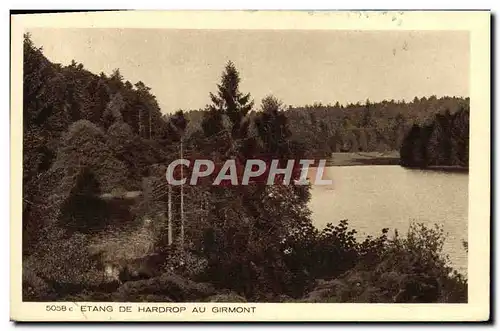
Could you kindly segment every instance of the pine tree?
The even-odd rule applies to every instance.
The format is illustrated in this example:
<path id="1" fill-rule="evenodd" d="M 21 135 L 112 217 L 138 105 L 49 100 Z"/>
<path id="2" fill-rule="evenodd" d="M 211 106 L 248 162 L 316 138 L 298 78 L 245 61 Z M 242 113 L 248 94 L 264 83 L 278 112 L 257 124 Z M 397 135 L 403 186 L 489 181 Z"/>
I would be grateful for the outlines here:
<path id="1" fill-rule="evenodd" d="M 217 84 L 218 90 L 216 94 L 210 92 L 210 96 L 212 103 L 209 107 L 210 112 L 220 112 L 228 116 L 232 124 L 232 134 L 233 138 L 238 138 L 242 135 L 240 131 L 242 118 L 243 119 L 252 108 L 254 103 L 250 98 L 250 93 L 244 94 L 239 91 L 240 77 L 238 72 L 233 62 L 229 61 L 226 65 L 224 72 L 222 74 L 220 84 Z M 220 115 L 212 114 L 215 119 Z"/>
<path id="2" fill-rule="evenodd" d="M 371 103 L 369 99 L 367 99 L 365 103 L 363 117 L 361 125 L 362 127 L 366 127 L 370 126 L 371 122 Z"/>

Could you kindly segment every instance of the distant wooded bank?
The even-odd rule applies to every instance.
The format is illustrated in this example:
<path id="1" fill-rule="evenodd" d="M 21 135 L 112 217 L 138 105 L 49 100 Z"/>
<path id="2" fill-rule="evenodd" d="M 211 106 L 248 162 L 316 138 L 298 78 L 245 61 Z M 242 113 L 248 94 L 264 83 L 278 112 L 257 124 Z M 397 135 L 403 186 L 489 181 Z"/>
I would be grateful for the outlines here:
<path id="1" fill-rule="evenodd" d="M 386 153 L 400 150 L 405 139 L 414 125 L 429 130 L 436 130 L 435 136 L 451 135 L 449 131 L 437 132 L 448 127 L 435 123 L 438 119 L 437 115 L 449 117 L 460 111 L 466 113 L 459 116 L 455 123 L 457 127 L 452 134 L 461 135 L 466 141 L 468 137 L 468 120 L 469 98 L 447 97 L 440 97 L 433 96 L 420 98 L 416 97 L 410 102 L 405 101 L 385 100 L 375 103 L 367 99 L 364 104 L 360 103 L 343 105 L 338 103 L 324 105 L 319 103 L 303 106 L 288 106 L 281 109 L 287 118 L 290 135 L 290 139 L 300 146 L 306 155 L 319 157 L 328 156 L 334 153 L 342 153 L 375 152 Z M 200 129 L 205 110 L 186 110 L 184 114 L 188 122 L 187 132 L 195 132 Z M 258 111 L 248 114 L 253 117 L 258 116 Z M 408 158 L 403 151 L 404 159 Z M 460 129 L 463 125 L 467 126 Z"/>
<path id="2" fill-rule="evenodd" d="M 448 109 L 443 113 L 436 114 L 434 120 L 423 125 L 414 124 L 403 141 L 401 148 L 401 164 L 407 167 L 411 167 L 435 169 L 438 168 L 445 170 L 460 169 L 468 169 L 469 163 L 469 109 L 468 105 L 464 105 L 457 112 L 451 113 Z"/>

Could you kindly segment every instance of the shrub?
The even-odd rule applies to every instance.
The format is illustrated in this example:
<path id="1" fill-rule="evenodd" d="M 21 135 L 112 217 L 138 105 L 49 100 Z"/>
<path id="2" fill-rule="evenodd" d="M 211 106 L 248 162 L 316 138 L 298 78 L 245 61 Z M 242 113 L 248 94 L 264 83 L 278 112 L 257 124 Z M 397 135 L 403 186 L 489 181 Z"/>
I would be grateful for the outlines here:
<path id="1" fill-rule="evenodd" d="M 40 301 L 60 298 L 72 294 L 81 292 L 84 288 L 91 289 L 95 289 L 103 286 L 106 280 L 103 273 L 99 267 L 99 261 L 88 252 L 88 236 L 77 233 L 70 235 L 65 231 L 54 227 L 45 229 L 48 233 L 42 242 L 37 248 L 37 251 L 23 261 L 23 272 L 26 276 L 26 281 L 29 282 L 40 289 L 31 294 L 27 293 L 27 299 L 32 299 L 36 301 Z M 48 286 L 40 286 L 39 278 Z M 57 293 L 57 297 L 50 295 L 51 291 Z"/>
<path id="2" fill-rule="evenodd" d="M 464 276 L 451 269 L 447 255 L 443 255 L 443 247 L 445 236 L 443 229 L 437 225 L 433 228 L 418 223 L 411 224 L 406 237 L 400 237 L 396 232 L 394 238 L 388 239 L 386 235 L 387 229 L 383 229 L 383 234 L 377 239 L 368 238 L 360 244 L 354 245 L 351 264 L 355 265 L 333 281 L 320 283 L 309 293 L 305 300 L 311 302 L 403 302 L 408 303 L 467 302 L 467 281 Z M 338 243 L 325 250 L 331 254 L 328 258 L 332 260 L 336 256 Z M 342 233 L 346 233 L 346 227 L 342 225 L 338 228 Z M 346 242 L 351 244 L 351 239 Z M 326 254 L 323 250 L 320 254 Z M 342 247 L 352 247 L 340 245 Z"/>
<path id="3" fill-rule="evenodd" d="M 187 302 L 211 296 L 215 293 L 213 286 L 211 284 L 201 283 L 197 283 L 190 280 L 171 273 L 166 273 L 160 276 L 148 279 L 128 282 L 124 284 L 120 287 L 115 295 L 115 299 L 122 301 L 141 301 L 149 295 L 154 295 L 158 298 L 168 298 L 168 301 L 181 301 Z"/>

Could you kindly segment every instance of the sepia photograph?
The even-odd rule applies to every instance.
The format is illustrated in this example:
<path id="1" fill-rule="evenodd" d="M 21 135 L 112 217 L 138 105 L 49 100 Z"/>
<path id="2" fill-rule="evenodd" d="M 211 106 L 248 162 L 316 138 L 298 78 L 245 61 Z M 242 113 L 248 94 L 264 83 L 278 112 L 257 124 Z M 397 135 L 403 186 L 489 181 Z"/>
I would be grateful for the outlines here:
<path id="1" fill-rule="evenodd" d="M 10 221 L 19 229 L 18 275 L 21 303 L 45 303 L 42 315 L 118 312 L 113 303 L 131 303 L 135 314 L 170 316 L 195 310 L 181 303 L 196 303 L 214 315 L 244 315 L 251 320 L 260 303 L 305 304 L 312 311 L 321 304 L 389 304 L 388 308 L 409 304 L 471 305 L 471 272 L 482 273 L 475 281 L 489 280 L 489 178 L 489 94 L 474 98 L 478 83 L 489 93 L 489 79 L 474 83 L 474 34 L 466 28 L 442 28 L 414 27 L 425 14 L 412 18 L 411 12 L 375 12 L 375 20 L 386 22 L 384 28 L 306 28 L 272 28 L 270 24 L 249 28 L 185 23 L 182 27 L 105 26 L 105 13 L 95 13 L 95 21 L 60 27 L 41 13 L 42 24 L 25 25 L 13 39 L 19 38 L 18 73 L 20 103 L 11 124 L 20 155 L 17 202 L 19 214 Z M 482 31 L 489 47 L 489 14 L 461 12 L 487 27 Z M 339 21 L 370 22 L 369 13 L 338 13 Z M 488 232 L 470 235 L 472 224 Z M 304 21 L 314 21 L 314 14 L 303 12 Z M 258 13 L 248 13 L 249 26 L 256 20 Z M 469 255 L 469 243 L 475 240 L 475 255 Z M 473 262 L 484 264 L 484 268 L 470 268 Z M 262 22 L 272 22 L 271 16 L 262 15 Z M 471 213 L 480 209 L 484 212 L 473 219 Z M 69 21 L 85 14 L 70 14 Z M 286 11 L 273 17 L 286 19 Z M 405 27 L 405 16 L 414 24 Z"/>

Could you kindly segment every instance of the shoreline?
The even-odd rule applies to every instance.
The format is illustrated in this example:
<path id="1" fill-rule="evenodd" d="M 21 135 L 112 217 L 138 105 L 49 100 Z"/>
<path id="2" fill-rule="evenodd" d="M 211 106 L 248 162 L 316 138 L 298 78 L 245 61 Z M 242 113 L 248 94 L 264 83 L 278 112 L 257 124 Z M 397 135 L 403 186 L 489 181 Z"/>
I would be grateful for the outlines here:
<path id="1" fill-rule="evenodd" d="M 327 159 L 326 166 L 365 166 L 388 165 L 399 165 L 400 161 L 399 152 L 397 151 L 389 151 L 387 152 L 362 152 L 334 153 Z"/>
<path id="2" fill-rule="evenodd" d="M 469 169 L 468 167 L 456 166 L 438 166 L 418 167 L 408 167 L 400 166 L 406 169 L 413 170 L 431 171 L 442 172 L 463 173 L 469 173 Z"/>
<path id="3" fill-rule="evenodd" d="M 327 167 L 363 166 L 388 166 L 390 165 L 399 166 L 405 169 L 411 170 L 434 171 L 438 172 L 469 173 L 469 167 L 458 166 L 454 165 L 450 166 L 444 165 L 440 165 L 424 167 L 410 167 L 401 165 L 401 159 L 398 151 L 389 151 L 387 152 L 360 152 L 338 153 L 333 153 L 326 162 Z"/>

